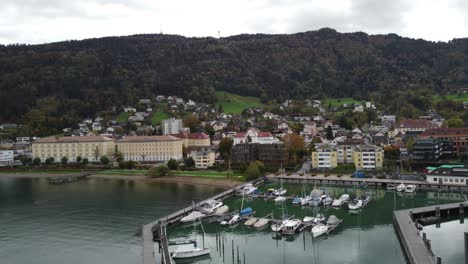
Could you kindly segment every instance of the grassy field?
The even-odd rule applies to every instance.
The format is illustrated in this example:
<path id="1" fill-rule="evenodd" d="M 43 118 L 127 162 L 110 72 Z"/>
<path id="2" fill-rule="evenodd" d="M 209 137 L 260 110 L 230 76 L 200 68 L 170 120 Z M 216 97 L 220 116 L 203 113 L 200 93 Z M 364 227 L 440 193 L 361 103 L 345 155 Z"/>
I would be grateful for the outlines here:
<path id="1" fill-rule="evenodd" d="M 339 107 L 343 105 L 343 104 L 347 104 L 349 106 L 356 103 L 360 103 L 362 104 L 366 102 L 362 100 L 356 100 L 352 98 L 329 98 L 324 100 L 324 106 L 328 106 L 330 104 L 334 107 Z"/>
<path id="2" fill-rule="evenodd" d="M 464 93 L 466 94 L 456 95 L 452 94 L 448 95 L 434 95 L 433 97 L 434 101 L 438 102 L 450 99 L 453 100 L 465 102 L 468 102 L 468 93 Z"/>
<path id="3" fill-rule="evenodd" d="M 122 123 L 126 122 L 127 121 L 129 116 L 130 116 L 130 114 L 126 112 L 124 112 L 120 113 L 116 118 L 116 121 Z"/>
<path id="4" fill-rule="evenodd" d="M 226 178 L 227 176 L 227 172 L 209 171 L 173 171 L 172 170 L 171 175 L 178 176 L 188 176 L 205 177 L 222 178 Z M 233 173 L 229 176 L 237 178 L 243 178 L 243 175 L 242 175 L 238 173 Z"/>
<path id="5" fill-rule="evenodd" d="M 153 112 L 151 119 L 151 122 L 153 126 L 158 125 L 160 124 L 162 120 L 168 119 L 171 117 L 168 114 L 160 110 Z"/>
<path id="6" fill-rule="evenodd" d="M 247 96 L 242 96 L 226 92 L 219 91 L 215 93 L 217 98 L 216 107 L 218 108 L 220 104 L 221 104 L 225 113 L 231 113 L 235 114 L 240 113 L 245 109 L 252 107 L 257 107 L 262 105 L 259 98 L 255 97 Z"/>

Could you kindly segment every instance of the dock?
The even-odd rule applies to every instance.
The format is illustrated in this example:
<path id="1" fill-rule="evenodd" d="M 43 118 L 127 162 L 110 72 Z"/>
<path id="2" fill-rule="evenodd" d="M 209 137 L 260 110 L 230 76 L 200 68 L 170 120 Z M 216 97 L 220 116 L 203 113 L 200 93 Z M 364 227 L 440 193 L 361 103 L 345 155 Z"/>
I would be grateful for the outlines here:
<path id="1" fill-rule="evenodd" d="M 464 218 L 464 213 L 468 208 L 468 202 L 464 202 L 460 203 L 455 203 L 431 206 L 409 209 L 395 211 L 393 214 L 394 226 L 401 245 L 409 264 L 432 264 L 439 263 L 436 256 L 433 253 L 430 244 L 430 240 L 426 239 L 425 234 L 419 234 L 421 233 L 418 228 L 418 219 L 421 219 L 429 217 L 436 217 L 440 219 L 441 216 L 458 215 Z"/>
<path id="2" fill-rule="evenodd" d="M 60 176 L 56 176 L 47 178 L 49 183 L 52 184 L 56 184 L 56 185 L 68 183 L 77 181 L 85 178 L 97 172 L 93 171 L 91 172 L 86 172 L 74 174 L 69 174 Z"/>

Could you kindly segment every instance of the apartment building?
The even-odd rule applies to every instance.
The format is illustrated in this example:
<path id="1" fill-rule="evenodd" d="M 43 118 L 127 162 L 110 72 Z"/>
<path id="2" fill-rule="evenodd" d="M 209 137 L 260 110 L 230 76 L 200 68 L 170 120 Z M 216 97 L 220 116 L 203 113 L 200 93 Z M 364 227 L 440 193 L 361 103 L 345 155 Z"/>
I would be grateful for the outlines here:
<path id="1" fill-rule="evenodd" d="M 340 164 L 354 164 L 357 170 L 363 170 L 378 169 L 383 167 L 383 161 L 384 153 L 382 148 L 374 145 L 354 145 L 350 144 L 340 145 L 331 145 L 323 144 L 315 147 L 315 151 L 312 152 L 312 168 L 319 169 L 334 169 Z"/>
<path id="2" fill-rule="evenodd" d="M 283 143 L 264 144 L 258 143 L 241 143 L 233 146 L 232 149 L 232 154 L 231 154 L 233 166 L 240 166 L 244 164 L 247 165 L 251 162 L 259 161 L 263 163 L 266 169 L 271 170 L 283 168 L 286 163 L 287 159 L 287 153 Z"/>
<path id="3" fill-rule="evenodd" d="M 183 140 L 183 146 L 187 148 L 196 147 L 209 147 L 211 143 L 210 141 L 210 137 L 206 133 L 200 132 L 202 133 L 190 133 L 183 131 L 182 132 L 172 135 Z"/>
<path id="4" fill-rule="evenodd" d="M 169 118 L 171 119 L 163 120 L 161 123 L 162 134 L 165 135 L 174 134 L 178 134 L 179 132 L 183 130 L 183 126 L 182 121 L 181 119 Z"/>
<path id="5" fill-rule="evenodd" d="M 460 127 L 458 128 L 439 128 L 426 130 L 426 131 L 419 135 L 420 138 L 425 139 L 430 138 L 434 138 L 443 140 L 447 140 L 451 142 L 453 147 L 453 153 L 459 155 L 463 154 L 468 155 L 468 128 L 464 127 Z"/>
<path id="6" fill-rule="evenodd" d="M 0 150 L 0 166 L 4 166 L 11 165 L 14 163 L 14 151 L 12 150 Z"/>
<path id="7" fill-rule="evenodd" d="M 171 135 L 166 135 L 164 136 L 133 136 L 125 137 L 117 141 L 116 142 L 117 148 L 122 154 L 125 160 L 129 160 L 145 162 L 165 162 L 171 159 L 180 160 L 183 158 L 182 148 L 183 140 Z"/>
<path id="8" fill-rule="evenodd" d="M 322 169 L 332 169 L 337 167 L 338 165 L 338 152 L 336 147 L 335 146 L 327 145 L 321 145 L 323 146 L 318 146 L 316 147 L 314 152 L 312 152 L 312 166 L 313 168 Z"/>
<path id="9" fill-rule="evenodd" d="M 32 154 L 33 158 L 39 157 L 43 162 L 48 158 L 52 157 L 56 162 L 61 160 L 63 157 L 67 157 L 70 162 L 75 162 L 79 155 L 82 159 L 86 158 L 90 161 L 99 161 L 102 156 L 113 156 L 114 152 L 114 140 L 111 138 L 103 136 L 91 136 L 69 137 L 59 137 L 51 136 L 53 137 L 48 137 L 37 140 L 32 143 Z"/>
<path id="10" fill-rule="evenodd" d="M 369 145 L 363 145 L 359 146 L 356 146 L 353 151 L 354 163 L 357 170 L 361 170 L 378 169 L 383 167 L 384 152 L 382 148 L 377 146 Z"/>
<path id="11" fill-rule="evenodd" d="M 193 151 L 187 155 L 189 156 L 187 157 L 192 157 L 195 163 L 195 168 L 205 169 L 214 165 L 215 161 L 215 155 L 214 151 L 210 150 L 202 150 L 198 151 Z"/>

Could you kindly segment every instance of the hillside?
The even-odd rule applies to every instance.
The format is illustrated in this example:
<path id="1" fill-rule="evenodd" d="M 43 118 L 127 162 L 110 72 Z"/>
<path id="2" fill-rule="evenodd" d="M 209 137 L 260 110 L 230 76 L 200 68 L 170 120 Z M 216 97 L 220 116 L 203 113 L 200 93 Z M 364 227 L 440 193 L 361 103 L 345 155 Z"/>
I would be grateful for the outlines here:
<path id="1" fill-rule="evenodd" d="M 468 41 L 464 39 L 454 40 L 448 43 L 438 43 L 401 37 L 394 34 L 384 35 L 368 35 L 362 32 L 345 34 L 326 28 L 316 31 L 286 35 L 239 35 L 221 39 L 209 38 L 188 38 L 180 36 L 154 34 L 104 38 L 62 42 L 40 45 L 22 45 L 0 46 L 0 122 L 15 121 L 32 122 L 32 129 L 41 130 L 34 124 L 39 123 L 51 127 L 64 127 L 75 122 L 79 117 L 92 116 L 97 112 L 128 104 L 133 104 L 140 98 L 158 94 L 175 95 L 201 102 L 214 103 L 216 96 L 215 91 L 224 91 L 245 96 L 256 96 L 263 100 L 295 98 L 340 98 L 369 99 L 387 104 L 389 109 L 398 111 L 402 104 L 425 105 L 421 98 L 428 94 L 443 94 L 456 87 L 468 86 Z"/>
<path id="2" fill-rule="evenodd" d="M 220 104 L 224 112 L 227 113 L 232 113 L 236 114 L 241 113 L 244 109 L 261 106 L 259 98 L 250 96 L 242 96 L 226 92 L 216 92 L 216 102 L 215 104 L 217 108 L 215 109 L 219 109 Z"/>

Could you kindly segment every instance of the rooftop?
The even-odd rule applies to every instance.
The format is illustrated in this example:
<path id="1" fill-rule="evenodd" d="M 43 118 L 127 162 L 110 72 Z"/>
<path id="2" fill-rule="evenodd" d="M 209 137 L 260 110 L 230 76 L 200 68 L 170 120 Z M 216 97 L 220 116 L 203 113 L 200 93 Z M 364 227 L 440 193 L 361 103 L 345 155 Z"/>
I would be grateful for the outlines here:
<path id="1" fill-rule="evenodd" d="M 52 137 L 47 137 L 36 140 L 34 143 L 67 143 L 88 142 L 96 142 L 109 141 L 113 141 L 114 139 L 104 136 L 78 136 L 60 137 L 50 136 Z"/>
<path id="2" fill-rule="evenodd" d="M 174 141 L 181 140 L 181 139 L 171 135 L 165 135 L 163 136 L 131 136 L 125 137 L 117 141 L 118 142 L 144 142 L 163 141 Z"/>
<path id="3" fill-rule="evenodd" d="M 423 132 L 420 136 L 422 137 L 441 136 L 439 135 L 447 136 L 464 135 L 468 135 L 468 127 L 461 127 L 457 128 L 436 128 L 427 130 Z"/>

